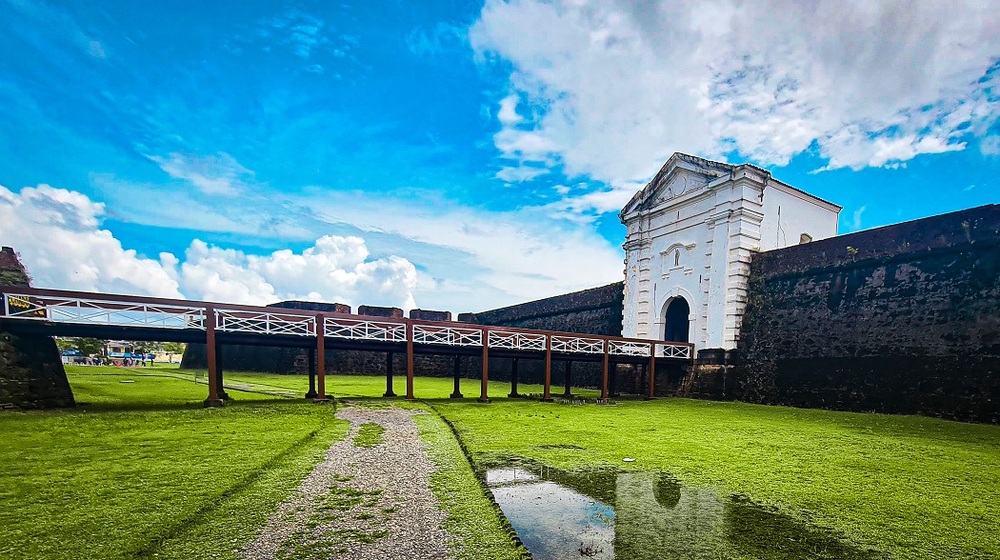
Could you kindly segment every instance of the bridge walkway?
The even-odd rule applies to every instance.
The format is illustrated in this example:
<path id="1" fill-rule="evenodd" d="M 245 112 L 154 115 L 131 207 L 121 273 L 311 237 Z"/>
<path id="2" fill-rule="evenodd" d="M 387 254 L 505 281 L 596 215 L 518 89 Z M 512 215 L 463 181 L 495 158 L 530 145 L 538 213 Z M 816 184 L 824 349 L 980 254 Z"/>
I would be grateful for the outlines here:
<path id="1" fill-rule="evenodd" d="M 223 403 L 221 355 L 224 345 L 237 344 L 306 348 L 310 351 L 310 398 L 327 402 L 325 356 L 327 348 L 383 352 L 387 354 L 387 396 L 392 396 L 392 353 L 406 353 L 406 399 L 414 400 L 415 354 L 429 354 L 482 357 L 480 402 L 488 402 L 489 357 L 511 358 L 514 362 L 512 395 L 516 395 L 516 371 L 518 359 L 544 359 L 544 400 L 551 400 L 551 372 L 554 359 L 570 364 L 575 361 L 602 363 L 602 399 L 609 397 L 609 368 L 618 363 L 641 364 L 647 373 L 649 399 L 653 397 L 656 363 L 693 360 L 693 344 L 452 322 L 380 317 L 138 296 L 20 287 L 1 287 L 0 331 L 44 335 L 207 344 L 209 391 L 206 406 L 217 406 Z M 458 391 L 458 368 L 456 359 L 454 396 L 462 396 Z"/>

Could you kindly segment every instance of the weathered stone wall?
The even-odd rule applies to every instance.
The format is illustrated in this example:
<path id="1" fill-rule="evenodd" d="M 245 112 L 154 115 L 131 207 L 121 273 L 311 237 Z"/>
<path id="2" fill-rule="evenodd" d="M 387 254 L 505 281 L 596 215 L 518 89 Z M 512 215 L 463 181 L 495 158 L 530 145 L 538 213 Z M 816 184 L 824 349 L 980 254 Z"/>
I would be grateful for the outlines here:
<path id="1" fill-rule="evenodd" d="M 486 325 L 494 325 L 615 336 L 621 336 L 624 292 L 623 281 L 604 286 L 497 309 L 476 313 L 464 313 L 459 315 L 459 321 Z"/>
<path id="2" fill-rule="evenodd" d="M 16 335 L 3 331 L 0 335 L 0 407 L 35 408 L 69 407 L 75 404 L 71 389 L 54 340 L 50 337 L 34 335 Z M 0 285 L 15 286 L 28 286 L 31 281 L 13 249 L 4 246 L 0 251 Z"/>
<path id="3" fill-rule="evenodd" d="M 992 423 L 1000 420 L 1000 206 L 990 205 L 754 255 L 752 263 L 749 296 L 738 348 L 742 364 L 728 384 L 735 396 L 748 400 L 789 405 L 891 413 L 915 413 Z"/>
<path id="4" fill-rule="evenodd" d="M 459 315 L 459 321 L 485 325 L 502 326 L 614 336 L 621 336 L 624 292 L 623 281 L 603 286 L 502 308 L 476 313 L 464 313 Z M 573 386 L 598 387 L 601 380 L 601 365 L 595 363 L 573 362 L 571 378 Z M 542 383 L 544 378 L 544 362 L 540 360 L 521 360 L 518 369 L 520 383 Z M 506 381 L 510 380 L 511 360 L 493 360 L 490 369 L 491 380 Z M 553 393 L 561 393 L 558 388 L 564 385 L 564 363 L 554 362 L 552 375 Z M 617 388 L 630 388 L 635 384 L 627 380 L 624 367 Z M 479 377 L 479 371 L 472 371 L 470 377 Z"/>

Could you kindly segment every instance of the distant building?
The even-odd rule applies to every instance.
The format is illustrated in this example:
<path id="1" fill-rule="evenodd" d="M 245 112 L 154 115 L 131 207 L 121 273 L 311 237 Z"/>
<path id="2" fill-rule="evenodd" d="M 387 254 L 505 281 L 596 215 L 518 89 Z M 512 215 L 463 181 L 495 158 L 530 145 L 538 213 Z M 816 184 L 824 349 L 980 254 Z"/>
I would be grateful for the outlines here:
<path id="1" fill-rule="evenodd" d="M 749 164 L 731 165 L 675 152 L 653 179 L 629 201 L 618 216 L 627 228 L 623 322 L 623 336 L 689 342 L 697 349 L 735 349 L 745 304 L 751 254 L 835 236 L 841 207 L 774 179 L 768 171 Z"/>

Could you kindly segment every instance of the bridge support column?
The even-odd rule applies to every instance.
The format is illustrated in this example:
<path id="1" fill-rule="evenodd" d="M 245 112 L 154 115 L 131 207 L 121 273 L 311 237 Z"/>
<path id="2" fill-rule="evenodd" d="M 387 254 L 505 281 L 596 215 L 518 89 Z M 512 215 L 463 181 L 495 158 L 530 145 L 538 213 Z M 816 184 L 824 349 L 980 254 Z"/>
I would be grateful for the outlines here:
<path id="1" fill-rule="evenodd" d="M 406 400 L 415 400 L 413 389 L 414 373 L 414 358 L 413 335 L 413 326 L 411 322 L 407 321 L 406 326 L 406 334 L 407 338 L 406 347 L 407 367 Z"/>
<path id="2" fill-rule="evenodd" d="M 602 376 L 601 399 L 609 399 L 609 363 L 608 342 L 604 341 L 604 353 L 602 371 Z"/>
<path id="3" fill-rule="evenodd" d="M 650 356 L 648 364 L 646 366 L 647 372 L 648 390 L 646 398 L 648 400 L 655 398 L 655 348 L 656 350 L 655 344 L 650 344 Z"/>
<path id="4" fill-rule="evenodd" d="M 316 317 L 317 344 L 316 345 L 317 367 L 317 395 L 314 399 L 314 402 L 328 402 L 331 400 L 326 393 L 326 374 L 325 351 L 325 316 L 321 314 Z"/>
<path id="5" fill-rule="evenodd" d="M 316 349 L 311 347 L 308 351 L 308 366 L 309 388 L 305 396 L 306 399 L 312 399 L 317 396 L 316 387 Z"/>
<path id="6" fill-rule="evenodd" d="M 382 397 L 395 397 L 396 395 L 393 389 L 393 357 L 392 352 L 386 352 L 386 390 Z"/>
<path id="7" fill-rule="evenodd" d="M 613 361 L 609 360 L 609 395 L 612 397 L 618 397 L 619 393 L 617 392 L 618 364 Z"/>
<path id="8" fill-rule="evenodd" d="M 233 400 L 232 399 L 225 390 L 224 383 L 223 350 L 223 346 L 220 341 L 216 338 L 216 353 L 215 351 L 217 366 L 216 364 L 217 385 L 218 397 L 225 401 Z"/>
<path id="9" fill-rule="evenodd" d="M 572 362 L 571 360 L 566 360 L 564 367 L 564 392 L 562 396 L 565 398 L 570 399 L 572 398 L 571 388 Z"/>
<path id="10" fill-rule="evenodd" d="M 460 370 L 461 362 L 460 363 L 461 356 L 454 356 L 453 373 L 453 382 L 454 384 L 453 391 L 450 397 L 454 399 L 463 398 L 463 395 L 460 390 L 460 382 L 461 368 Z"/>
<path id="11" fill-rule="evenodd" d="M 546 336 L 546 347 L 544 371 L 544 387 L 542 401 L 545 402 L 552 402 L 553 400 L 551 396 L 551 368 L 552 364 L 551 341 L 551 336 Z"/>
<path id="12" fill-rule="evenodd" d="M 518 376 L 519 358 L 514 357 L 516 358 L 512 358 L 511 375 L 511 390 L 507 397 L 516 398 L 520 397 L 517 389 L 518 381 Z"/>
<path id="13" fill-rule="evenodd" d="M 208 397 L 204 402 L 205 407 L 215 407 L 222 406 L 225 402 L 219 397 L 218 388 L 218 380 L 217 369 L 218 365 L 216 353 L 215 313 L 213 306 L 207 306 L 205 312 L 206 340 L 206 351 L 208 374 L 207 372 L 209 393 Z"/>
<path id="14" fill-rule="evenodd" d="M 488 395 L 488 378 L 489 362 L 488 331 L 484 329 L 483 334 L 482 361 L 481 392 L 478 401 L 484 403 L 490 402 Z"/>

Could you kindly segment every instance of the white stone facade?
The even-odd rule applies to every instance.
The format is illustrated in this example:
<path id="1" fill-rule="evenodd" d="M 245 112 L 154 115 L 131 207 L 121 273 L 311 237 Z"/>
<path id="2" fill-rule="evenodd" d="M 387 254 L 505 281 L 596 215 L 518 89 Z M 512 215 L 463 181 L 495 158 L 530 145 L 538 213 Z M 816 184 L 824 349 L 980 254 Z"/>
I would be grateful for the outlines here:
<path id="1" fill-rule="evenodd" d="M 629 337 L 676 340 L 686 338 L 698 350 L 708 348 L 735 349 L 745 302 L 749 262 L 753 252 L 771 250 L 836 235 L 840 207 L 803 192 L 772 178 L 769 172 L 751 165 L 729 165 L 675 152 L 647 186 L 637 193 L 618 215 L 627 228 L 623 335 Z M 687 337 L 678 337 L 678 317 L 688 305 Z"/>

